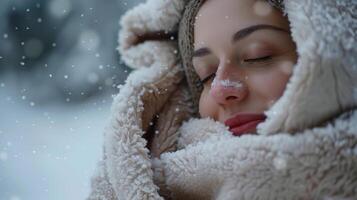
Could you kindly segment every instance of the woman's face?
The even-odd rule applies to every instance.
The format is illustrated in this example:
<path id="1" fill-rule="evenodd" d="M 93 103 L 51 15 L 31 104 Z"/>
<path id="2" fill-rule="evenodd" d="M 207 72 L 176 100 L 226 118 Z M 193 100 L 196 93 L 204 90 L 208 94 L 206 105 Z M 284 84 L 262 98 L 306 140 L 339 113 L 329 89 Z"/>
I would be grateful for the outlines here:
<path id="1" fill-rule="evenodd" d="M 289 23 L 282 13 L 269 5 L 266 1 L 252 0 L 207 0 L 200 9 L 196 17 L 194 32 L 194 46 L 193 65 L 204 86 L 199 105 L 199 110 L 201 117 L 210 117 L 223 123 L 231 120 L 237 115 L 236 121 L 243 120 L 252 115 L 261 115 L 280 98 L 290 77 L 297 58 L 295 45 L 290 35 Z M 243 131 L 256 132 L 256 126 L 250 126 Z"/>

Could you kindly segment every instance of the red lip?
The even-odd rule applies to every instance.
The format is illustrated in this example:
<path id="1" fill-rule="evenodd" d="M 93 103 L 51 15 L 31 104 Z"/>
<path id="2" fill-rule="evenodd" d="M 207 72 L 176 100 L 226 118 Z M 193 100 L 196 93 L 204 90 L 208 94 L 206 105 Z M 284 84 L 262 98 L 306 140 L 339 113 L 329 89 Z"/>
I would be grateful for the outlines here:
<path id="1" fill-rule="evenodd" d="M 263 114 L 243 113 L 241 113 L 225 121 L 225 125 L 228 126 L 230 131 L 236 136 L 240 136 L 246 134 L 248 130 L 255 129 L 259 123 L 263 122 L 266 118 L 267 117 Z"/>

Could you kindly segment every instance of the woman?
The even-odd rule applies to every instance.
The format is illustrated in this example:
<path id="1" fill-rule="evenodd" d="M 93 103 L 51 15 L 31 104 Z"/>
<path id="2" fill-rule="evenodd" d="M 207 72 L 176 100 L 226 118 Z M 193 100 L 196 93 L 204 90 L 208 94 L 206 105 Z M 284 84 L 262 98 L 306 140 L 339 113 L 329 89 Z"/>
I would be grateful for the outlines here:
<path id="1" fill-rule="evenodd" d="M 357 52 L 355 37 L 357 3 L 352 0 L 331 0 L 321 1 L 299 0 L 272 1 L 234 0 L 176 0 L 168 1 L 148 0 L 127 13 L 123 18 L 119 49 L 125 62 L 133 68 L 140 68 L 131 74 L 113 102 L 111 121 L 105 132 L 104 159 L 99 163 L 98 172 L 92 181 L 92 190 L 89 199 L 273 199 L 357 199 L 357 117 L 356 106 L 357 68 L 355 59 Z"/>

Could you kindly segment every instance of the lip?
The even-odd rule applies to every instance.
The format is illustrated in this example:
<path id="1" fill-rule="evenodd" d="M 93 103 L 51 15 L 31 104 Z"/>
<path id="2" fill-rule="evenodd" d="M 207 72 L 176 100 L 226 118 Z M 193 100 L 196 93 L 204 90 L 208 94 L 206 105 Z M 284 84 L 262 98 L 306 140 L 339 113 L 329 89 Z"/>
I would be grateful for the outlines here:
<path id="1" fill-rule="evenodd" d="M 257 125 L 264 121 L 267 117 L 263 114 L 249 113 L 239 113 L 233 117 L 228 119 L 225 121 L 225 125 L 229 127 L 229 129 L 233 134 L 235 136 L 240 136 L 246 134 L 253 134 L 248 132 L 249 131 L 254 129 L 258 126 Z"/>

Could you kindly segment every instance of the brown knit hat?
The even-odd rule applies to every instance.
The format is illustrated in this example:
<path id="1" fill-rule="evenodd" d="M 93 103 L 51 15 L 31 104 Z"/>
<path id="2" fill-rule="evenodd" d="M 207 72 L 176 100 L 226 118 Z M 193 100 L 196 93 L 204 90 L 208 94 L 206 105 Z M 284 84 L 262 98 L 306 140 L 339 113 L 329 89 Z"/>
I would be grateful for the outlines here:
<path id="1" fill-rule="evenodd" d="M 185 71 L 186 78 L 192 95 L 194 108 L 196 109 L 196 113 L 198 113 L 198 107 L 199 103 L 200 95 L 202 91 L 203 87 L 198 76 L 195 71 L 192 64 L 192 55 L 194 50 L 193 46 L 194 42 L 194 25 L 197 13 L 202 5 L 206 0 L 186 0 L 187 2 L 185 9 L 182 16 L 181 21 L 179 25 L 178 40 L 178 44 L 182 62 L 183 67 Z M 273 6 L 282 11 L 284 7 L 283 0 L 266 0 Z"/>

